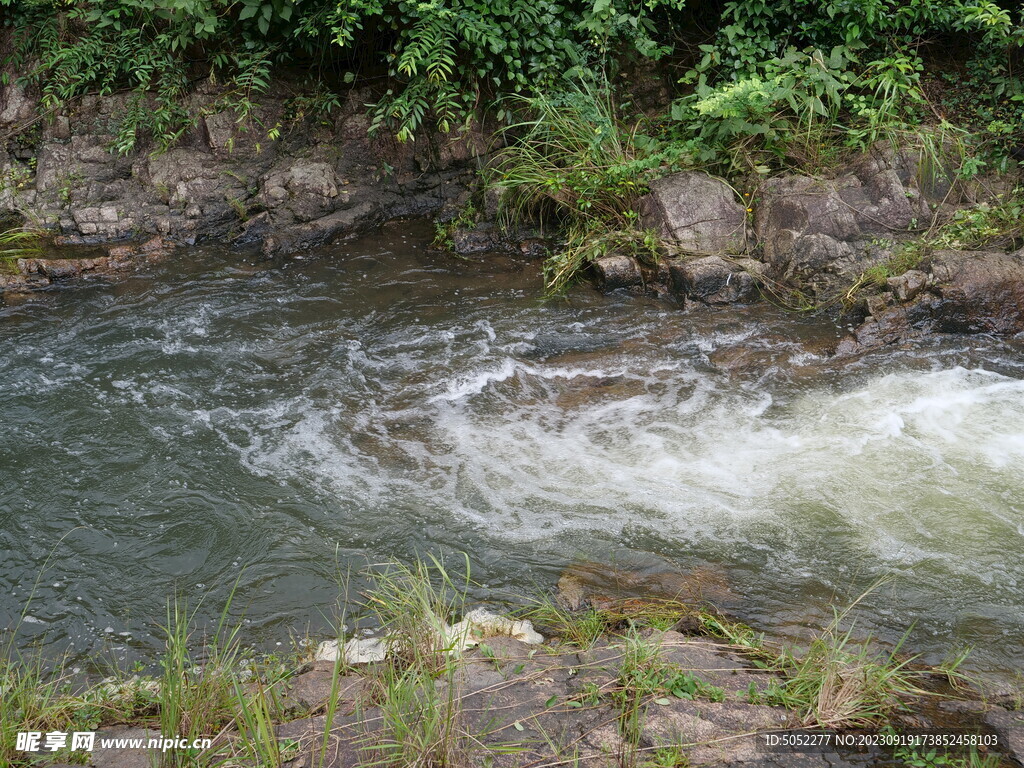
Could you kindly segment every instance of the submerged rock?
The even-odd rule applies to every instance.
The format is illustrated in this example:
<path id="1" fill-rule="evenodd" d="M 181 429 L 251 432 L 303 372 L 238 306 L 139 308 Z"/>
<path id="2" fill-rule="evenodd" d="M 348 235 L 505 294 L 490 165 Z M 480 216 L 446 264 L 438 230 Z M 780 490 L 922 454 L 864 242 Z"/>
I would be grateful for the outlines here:
<path id="1" fill-rule="evenodd" d="M 719 570 L 704 566 L 697 566 L 683 572 L 661 563 L 639 564 L 633 568 L 594 562 L 580 562 L 569 566 L 563 571 L 558 581 L 556 598 L 560 605 L 570 610 L 578 610 L 588 605 L 600 609 L 619 607 L 630 609 L 630 601 L 639 600 L 671 601 L 695 605 L 727 603 L 734 599 L 725 577 Z"/>
<path id="2" fill-rule="evenodd" d="M 131 269 L 144 262 L 162 259 L 172 252 L 173 245 L 161 237 L 153 237 L 141 243 L 123 243 L 106 247 L 106 255 L 94 255 L 74 257 L 74 253 L 96 254 L 97 248 L 78 248 L 59 237 L 55 240 L 56 250 L 68 253 L 69 257 L 58 258 L 40 257 L 21 258 L 16 261 L 17 272 L 0 273 L 0 290 L 15 292 L 41 288 L 56 282 L 70 279 L 113 274 Z M 61 245 L 72 245 L 64 250 Z"/>

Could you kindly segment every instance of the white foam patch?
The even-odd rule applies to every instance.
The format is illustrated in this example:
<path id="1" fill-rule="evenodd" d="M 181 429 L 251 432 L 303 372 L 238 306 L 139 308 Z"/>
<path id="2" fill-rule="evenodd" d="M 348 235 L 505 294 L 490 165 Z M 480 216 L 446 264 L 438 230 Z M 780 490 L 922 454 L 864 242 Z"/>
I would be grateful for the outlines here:
<path id="1" fill-rule="evenodd" d="M 650 526 L 672 537 L 721 536 L 724 527 L 742 541 L 744 520 L 754 518 L 813 527 L 823 519 L 842 518 L 866 548 L 905 563 L 919 562 L 937 553 L 955 558 L 961 571 L 972 572 L 971 555 L 962 551 L 963 539 L 948 538 L 984 529 L 992 534 L 1019 536 L 1021 512 L 1008 507 L 1003 498 L 1024 496 L 1024 477 L 1017 471 L 1024 461 L 1024 383 L 988 372 L 961 369 L 881 376 L 845 394 L 816 389 L 786 406 L 776 406 L 769 395 L 754 390 L 723 392 L 713 380 L 689 371 L 645 378 L 643 394 L 603 401 L 596 387 L 594 405 L 567 409 L 559 407 L 552 380 L 629 375 L 627 371 L 545 368 L 506 361 L 504 366 L 455 381 L 444 396 L 433 397 L 436 424 L 483 507 L 481 513 L 496 535 L 528 539 L 592 525 L 611 532 L 631 525 Z M 536 393 L 530 386 L 511 387 L 513 376 L 546 390 L 551 397 L 517 402 L 521 392 Z M 471 397 L 487 392 L 477 407 Z"/>
<path id="2" fill-rule="evenodd" d="M 875 376 L 844 392 L 818 385 L 782 402 L 757 385 L 740 385 L 676 360 L 642 361 L 605 354 L 600 366 L 552 364 L 505 359 L 462 363 L 462 373 L 435 367 L 432 376 L 415 371 L 414 360 L 394 363 L 410 374 L 403 387 L 356 400 L 325 401 L 322 388 L 257 409 L 190 411 L 193 422 L 216 432 L 249 472 L 315 487 L 335 502 L 356 525 L 385 509 L 421 510 L 469 523 L 497 540 L 527 542 L 566 532 L 598 531 L 607 536 L 640 529 L 695 546 L 760 546 L 773 537 L 782 553 L 794 538 L 821 536 L 820 557 L 837 560 L 855 557 L 981 580 L 1011 579 L 990 541 L 1021 542 L 1024 514 L 1012 501 L 1024 497 L 1024 382 L 985 371 L 960 369 Z M 350 381 L 370 379 L 366 365 L 354 365 Z M 843 539 L 831 554 L 829 536 Z"/>

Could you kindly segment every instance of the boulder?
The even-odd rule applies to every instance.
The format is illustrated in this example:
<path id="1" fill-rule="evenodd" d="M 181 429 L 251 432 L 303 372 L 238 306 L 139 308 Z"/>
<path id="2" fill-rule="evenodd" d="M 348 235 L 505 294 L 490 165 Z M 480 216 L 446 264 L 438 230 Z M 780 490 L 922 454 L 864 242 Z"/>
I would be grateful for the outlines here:
<path id="1" fill-rule="evenodd" d="M 745 208 L 728 183 L 702 172 L 688 171 L 670 175 L 652 182 L 650 186 L 651 192 L 641 202 L 643 226 L 655 229 L 666 242 L 677 251 L 700 255 L 743 254 L 747 249 L 747 220 Z"/>
<path id="2" fill-rule="evenodd" d="M 692 260 L 673 260 L 669 266 L 673 290 L 680 295 L 709 304 L 726 304 L 738 302 L 749 302 L 757 299 L 759 294 L 757 286 L 751 274 L 738 265 L 716 255 Z"/>
<path id="3" fill-rule="evenodd" d="M 755 231 L 763 252 L 763 259 L 771 269 L 773 278 L 801 288 L 819 298 L 828 298 L 851 285 L 866 268 L 887 258 L 895 246 L 895 241 L 930 221 L 930 209 L 927 201 L 917 188 L 917 176 L 909 172 L 907 157 L 877 150 L 862 157 L 835 179 L 821 179 L 808 176 L 781 176 L 764 182 L 755 201 Z"/>
<path id="4" fill-rule="evenodd" d="M 326 162 L 299 162 L 290 167 L 283 182 L 289 192 L 296 196 L 305 195 L 326 198 L 332 198 L 338 195 L 338 191 L 334 169 Z"/>
<path id="5" fill-rule="evenodd" d="M 606 290 L 612 290 L 640 285 L 644 282 L 640 266 L 634 257 L 619 253 L 611 253 L 594 261 L 593 266 L 601 287 Z"/>
<path id="6" fill-rule="evenodd" d="M 265 256 L 269 256 L 300 251 L 327 243 L 336 238 L 350 235 L 379 223 L 384 217 L 380 207 L 371 202 L 367 201 L 346 209 L 340 210 L 319 218 L 275 231 L 263 239 L 262 251 Z"/>
<path id="7" fill-rule="evenodd" d="M 926 303 L 936 331 L 950 333 L 980 333 L 1015 334 L 1024 331 L 1024 249 L 1011 254 L 983 252 L 976 253 L 947 251 L 936 254 L 931 265 L 934 299 L 923 299 L 918 305 Z"/>

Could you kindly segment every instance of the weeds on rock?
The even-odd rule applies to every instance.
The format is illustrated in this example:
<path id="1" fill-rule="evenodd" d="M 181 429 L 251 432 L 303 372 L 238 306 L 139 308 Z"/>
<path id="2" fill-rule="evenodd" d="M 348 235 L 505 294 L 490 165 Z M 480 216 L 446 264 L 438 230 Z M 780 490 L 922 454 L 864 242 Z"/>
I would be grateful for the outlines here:
<path id="1" fill-rule="evenodd" d="M 845 729 L 876 726 L 886 723 L 892 713 L 903 706 L 902 698 L 924 692 L 915 682 L 921 675 L 907 668 L 914 658 L 898 659 L 899 646 L 888 653 L 873 650 L 870 636 L 861 642 L 852 640 L 852 629 L 842 632 L 839 625 L 846 615 L 837 613 L 832 623 L 813 638 L 806 653 L 797 659 L 787 654 L 781 658 L 785 679 L 779 683 L 773 682 L 764 693 L 766 703 L 783 705 L 797 713 L 803 725 L 834 729 Z"/>
<path id="2" fill-rule="evenodd" d="M 948 220 L 931 228 L 919 239 L 900 245 L 888 259 L 865 270 L 850 291 L 847 299 L 852 298 L 864 285 L 885 286 L 888 279 L 899 276 L 919 266 L 924 259 L 936 251 L 949 250 L 1014 249 L 1024 244 L 1024 188 L 1016 187 L 1010 193 L 998 195 L 993 202 L 987 202 L 956 211 Z"/>
<path id="3" fill-rule="evenodd" d="M 374 586 L 365 596 L 365 607 L 373 613 L 382 634 L 388 637 L 389 656 L 402 666 L 434 674 L 446 670 L 452 643 L 447 631 L 455 616 L 464 613 L 466 593 L 471 584 L 468 559 L 464 563 L 463 576 L 458 580 L 450 573 L 442 561 L 432 558 L 429 563 L 419 559 L 414 565 L 388 564 L 372 575 Z"/>
<path id="4" fill-rule="evenodd" d="M 662 658 L 662 648 L 657 634 L 646 637 L 633 628 L 621 638 L 621 647 L 623 653 L 615 686 L 608 695 L 616 711 L 623 752 L 619 760 L 625 765 L 636 765 L 642 733 L 645 709 L 648 704 L 669 705 L 672 698 L 686 700 L 705 700 L 718 703 L 725 699 L 725 691 L 702 680 L 697 676 Z"/>
<path id="5" fill-rule="evenodd" d="M 457 675 L 462 637 L 455 637 L 449 628 L 455 616 L 464 614 L 466 592 L 471 583 L 467 558 L 461 578 L 453 575 L 440 560 L 432 558 L 427 562 L 420 560 L 410 566 L 391 563 L 373 575 L 374 585 L 364 596 L 366 605 L 374 614 L 387 638 L 388 658 L 366 668 L 371 681 L 371 700 L 379 709 L 379 721 L 368 728 L 361 745 L 367 765 L 401 768 L 457 768 L 479 764 L 478 758 L 490 752 L 465 725 Z"/>
<path id="6" fill-rule="evenodd" d="M 540 598 L 526 613 L 531 620 L 562 640 L 585 649 L 590 647 L 608 630 L 608 625 L 603 615 L 598 611 L 591 608 L 581 611 L 571 611 L 559 606 L 551 597 Z"/>
<path id="7" fill-rule="evenodd" d="M 506 226 L 529 220 L 559 231 L 563 241 L 559 250 L 544 263 L 545 286 L 550 294 L 563 291 L 592 261 L 616 249 L 650 261 L 656 258 L 661 245 L 656 236 L 640 227 L 639 199 L 647 192 L 646 180 L 663 174 L 689 156 L 686 147 L 663 147 L 623 122 L 609 84 L 599 78 L 585 77 L 566 83 L 562 92 L 512 99 L 511 104 L 532 116 L 505 129 L 506 145 L 485 174 L 485 183 L 500 191 L 499 218 Z"/>
<path id="8" fill-rule="evenodd" d="M 479 744 L 464 727 L 454 676 L 456 664 L 453 660 L 450 668 L 442 671 L 440 687 L 433 676 L 415 668 L 399 669 L 387 663 L 377 674 L 380 726 L 367 733 L 363 749 L 367 757 L 367 765 L 390 766 L 397 768 L 444 768 L 473 765 L 472 756 Z"/>
<path id="9" fill-rule="evenodd" d="M 688 768 L 690 764 L 688 756 L 684 748 L 680 746 L 670 745 L 655 749 L 642 764 L 642 768 Z"/>

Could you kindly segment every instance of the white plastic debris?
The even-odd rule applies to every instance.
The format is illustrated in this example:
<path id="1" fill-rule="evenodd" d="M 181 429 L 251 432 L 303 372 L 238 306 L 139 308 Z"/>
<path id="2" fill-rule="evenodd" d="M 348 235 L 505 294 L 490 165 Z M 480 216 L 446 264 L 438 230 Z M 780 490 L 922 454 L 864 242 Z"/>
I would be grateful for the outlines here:
<path id="1" fill-rule="evenodd" d="M 450 626 L 442 624 L 440 629 L 432 630 L 444 634 L 440 639 L 451 653 L 457 653 L 476 646 L 487 638 L 507 636 L 527 644 L 542 644 L 545 638 L 534 630 L 532 623 L 527 620 L 514 620 L 491 612 L 481 607 L 466 613 L 462 620 Z M 345 663 L 351 665 L 383 661 L 387 657 L 391 643 L 388 638 L 371 638 L 354 638 L 347 641 L 342 648 Z M 339 644 L 337 640 L 329 640 L 318 644 L 315 656 L 316 661 L 336 661 L 339 657 Z"/>
<path id="2" fill-rule="evenodd" d="M 335 661 L 338 657 L 338 640 L 329 640 L 320 642 L 317 647 L 314 657 L 314 661 Z"/>
<path id="3" fill-rule="evenodd" d="M 134 675 L 126 679 L 120 679 L 116 677 L 106 677 L 90 692 L 90 696 L 102 701 L 131 702 L 142 694 L 147 694 L 154 697 L 160 694 L 160 681 L 150 678 L 145 678 Z"/>
<path id="4" fill-rule="evenodd" d="M 380 638 L 352 638 L 345 643 L 342 650 L 346 664 L 352 665 L 383 661 L 387 655 L 387 644 Z M 339 645 L 337 640 L 323 641 L 318 645 L 315 657 L 316 661 L 336 661 L 339 656 Z"/>
<path id="5" fill-rule="evenodd" d="M 460 622 L 448 628 L 447 637 L 453 646 L 453 650 L 462 650 L 476 646 L 483 640 L 490 637 L 507 636 L 527 644 L 540 644 L 544 642 L 544 637 L 534 630 L 532 623 L 527 620 L 515 620 L 493 613 L 482 608 L 477 608 L 467 613 Z"/>

